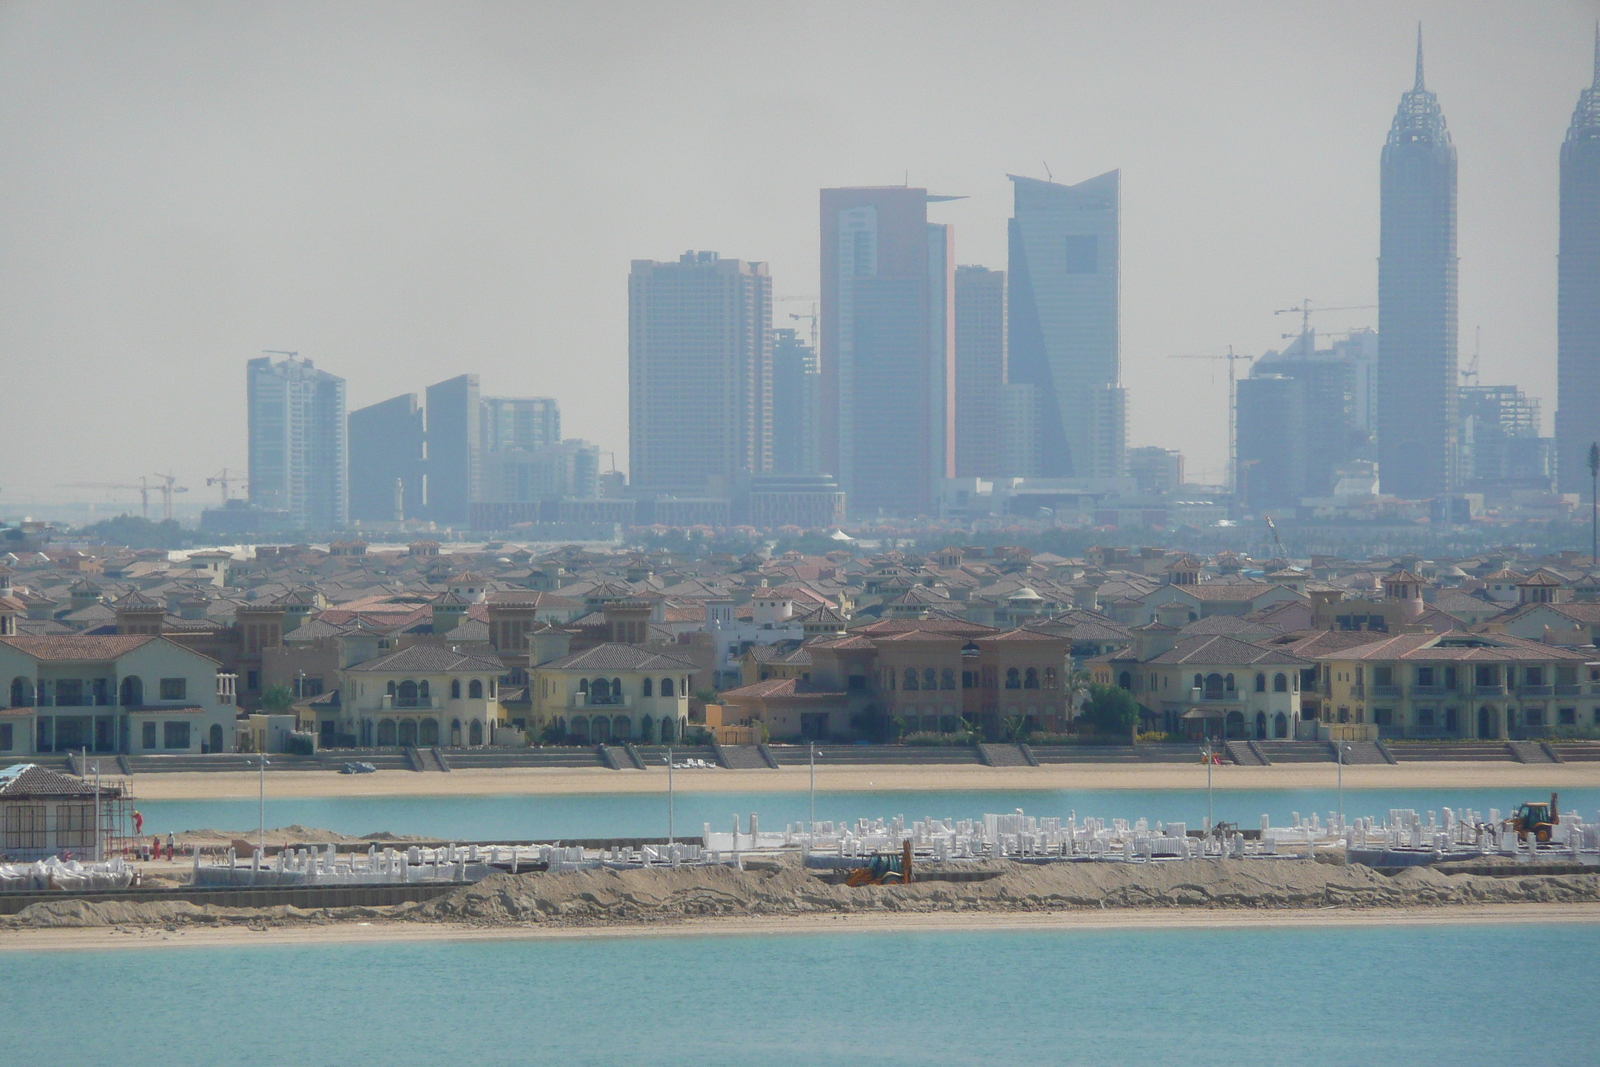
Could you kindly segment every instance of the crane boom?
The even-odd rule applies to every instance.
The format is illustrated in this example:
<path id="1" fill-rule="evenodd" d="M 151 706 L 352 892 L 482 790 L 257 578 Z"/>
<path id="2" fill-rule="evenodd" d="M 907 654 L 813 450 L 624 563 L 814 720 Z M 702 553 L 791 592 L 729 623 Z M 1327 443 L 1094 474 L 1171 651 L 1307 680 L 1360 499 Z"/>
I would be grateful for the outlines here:
<path id="1" fill-rule="evenodd" d="M 1236 382 L 1235 363 L 1240 360 L 1251 362 L 1256 357 L 1234 352 L 1234 347 L 1230 345 L 1226 354 L 1188 354 L 1172 355 L 1168 357 L 1175 359 L 1226 360 L 1228 372 L 1228 467 L 1226 473 L 1226 483 L 1230 493 L 1236 490 L 1237 447 L 1236 442 Z"/>

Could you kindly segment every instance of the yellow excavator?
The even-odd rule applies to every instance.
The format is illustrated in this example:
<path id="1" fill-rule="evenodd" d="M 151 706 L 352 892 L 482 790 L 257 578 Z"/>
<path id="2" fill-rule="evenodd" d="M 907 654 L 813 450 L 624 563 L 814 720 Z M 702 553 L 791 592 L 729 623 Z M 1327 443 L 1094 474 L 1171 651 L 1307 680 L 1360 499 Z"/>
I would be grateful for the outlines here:
<path id="1" fill-rule="evenodd" d="M 912 843 L 909 838 L 904 840 L 902 850 L 899 854 L 889 853 L 874 853 L 867 866 L 854 868 L 849 871 L 844 884 L 851 887 L 874 885 L 886 885 L 907 884 L 913 881 Z"/>
<path id="2" fill-rule="evenodd" d="M 1549 803 L 1539 802 L 1524 802 L 1506 822 L 1507 827 L 1515 832 L 1520 840 L 1526 840 L 1531 833 L 1537 842 L 1544 843 L 1550 841 L 1552 828 L 1560 822 L 1557 804 L 1558 794 L 1552 792 Z"/>

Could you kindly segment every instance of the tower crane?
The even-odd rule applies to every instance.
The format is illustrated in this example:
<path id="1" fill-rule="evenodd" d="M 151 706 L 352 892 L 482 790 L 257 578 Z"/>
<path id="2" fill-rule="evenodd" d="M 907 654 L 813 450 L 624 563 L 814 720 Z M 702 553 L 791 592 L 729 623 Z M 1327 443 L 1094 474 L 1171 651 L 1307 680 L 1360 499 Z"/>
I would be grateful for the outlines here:
<path id="1" fill-rule="evenodd" d="M 140 493 L 142 517 L 148 520 L 149 504 L 149 492 L 151 487 L 145 477 L 141 477 L 139 484 L 104 483 L 65 483 L 57 486 L 63 488 L 80 488 L 136 491 Z"/>
<path id="2" fill-rule="evenodd" d="M 1470 361 L 1465 369 L 1459 371 L 1463 386 L 1472 385 L 1477 385 L 1479 380 L 1479 365 L 1481 350 L 1481 325 L 1475 328 L 1475 340 L 1474 351 Z"/>
<path id="3" fill-rule="evenodd" d="M 1228 383 L 1228 468 L 1226 474 L 1226 483 L 1230 492 L 1236 489 L 1237 448 L 1236 443 L 1236 380 L 1235 363 L 1240 360 L 1251 362 L 1256 357 L 1234 352 L 1234 347 L 1230 345 L 1226 354 L 1184 354 L 1167 356 L 1176 359 L 1223 360 L 1227 361 Z"/>
<path id="4" fill-rule="evenodd" d="M 1324 312 L 1377 309 L 1377 305 L 1355 305 L 1324 307 L 1313 307 L 1310 298 L 1305 298 L 1299 306 L 1275 310 L 1273 315 L 1290 314 L 1299 314 L 1302 318 L 1302 329 L 1299 334 L 1283 334 L 1281 338 L 1304 337 L 1311 333 L 1310 320 L 1311 315 Z M 1307 356 L 1311 355 L 1308 347 Z"/>
<path id="5" fill-rule="evenodd" d="M 240 477 L 242 472 L 236 471 L 231 471 L 227 468 L 223 468 L 218 474 L 207 478 L 205 483 L 208 487 L 214 485 L 220 486 L 221 498 L 225 507 L 229 499 L 229 488 L 230 484 L 248 485 L 247 481 Z"/>
<path id="6" fill-rule="evenodd" d="M 818 346 L 819 320 L 818 306 L 815 302 L 820 298 L 813 296 L 789 296 L 776 298 L 780 301 L 799 301 L 808 300 L 813 301 L 809 314 L 805 313 L 789 313 L 789 319 L 797 321 L 807 321 L 810 326 L 810 342 L 812 350 L 816 352 Z"/>
<path id="7" fill-rule="evenodd" d="M 185 493 L 189 491 L 187 487 L 179 487 L 175 485 L 176 477 L 170 474 L 163 475 L 159 474 L 147 476 L 155 479 L 160 483 L 156 487 L 162 495 L 163 519 L 170 522 L 173 518 L 173 496 L 178 493 Z"/>

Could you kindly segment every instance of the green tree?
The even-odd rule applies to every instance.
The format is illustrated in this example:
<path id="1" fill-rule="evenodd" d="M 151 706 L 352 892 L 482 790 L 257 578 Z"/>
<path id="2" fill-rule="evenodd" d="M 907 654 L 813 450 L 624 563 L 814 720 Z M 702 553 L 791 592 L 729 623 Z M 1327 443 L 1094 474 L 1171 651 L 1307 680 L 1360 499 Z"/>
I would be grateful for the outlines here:
<path id="1" fill-rule="evenodd" d="M 1139 706 L 1128 691 L 1116 686 L 1090 685 L 1089 697 L 1079 717 L 1082 721 L 1087 721 L 1099 732 L 1110 735 L 1126 735 L 1131 736 L 1139 721 Z"/>
<path id="2" fill-rule="evenodd" d="M 294 698 L 292 691 L 288 685 L 278 684 L 270 687 L 263 691 L 261 702 L 263 710 L 273 713 L 284 713 L 292 706 Z"/>

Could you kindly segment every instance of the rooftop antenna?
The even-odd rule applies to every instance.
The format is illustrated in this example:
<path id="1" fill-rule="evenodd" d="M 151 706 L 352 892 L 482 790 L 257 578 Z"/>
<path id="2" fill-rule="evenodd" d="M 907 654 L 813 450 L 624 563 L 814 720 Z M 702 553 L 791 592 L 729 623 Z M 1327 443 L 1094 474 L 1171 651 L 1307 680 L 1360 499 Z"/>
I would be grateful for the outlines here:
<path id="1" fill-rule="evenodd" d="M 1047 173 L 1047 179 L 1053 183 L 1053 174 L 1050 169 L 1047 162 L 1042 160 L 1042 162 Z"/>
<path id="2" fill-rule="evenodd" d="M 1417 37 L 1416 72 L 1414 91 L 1420 92 L 1425 90 L 1424 77 L 1423 48 L 1422 39 L 1422 25 L 1420 20 L 1418 24 Z"/>

